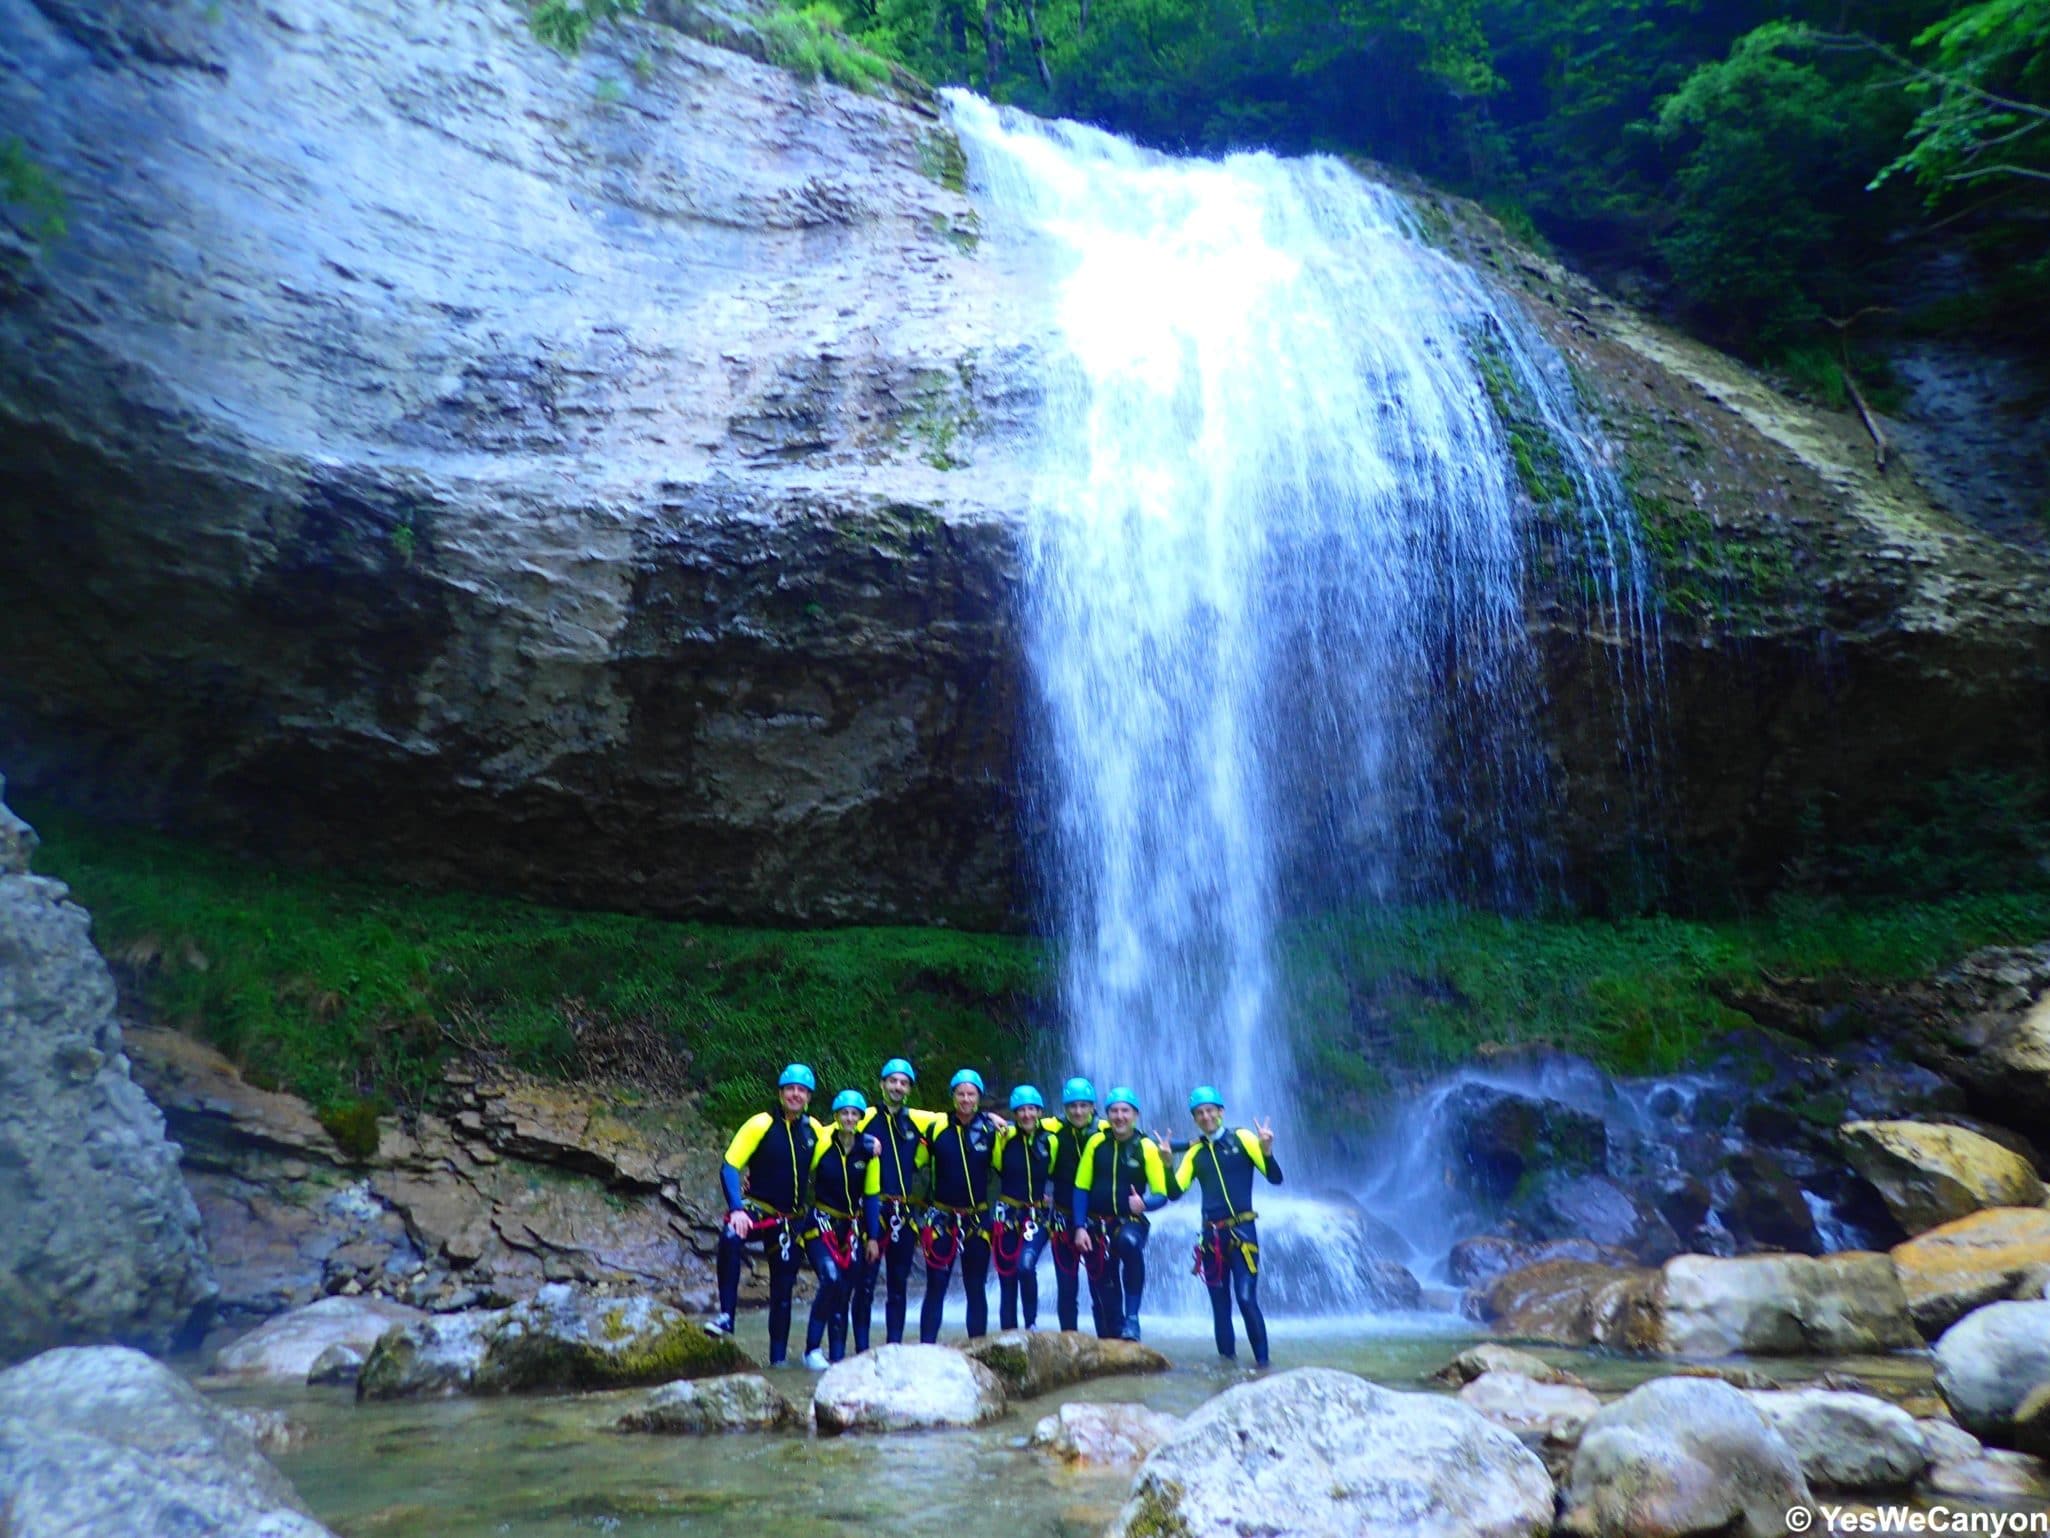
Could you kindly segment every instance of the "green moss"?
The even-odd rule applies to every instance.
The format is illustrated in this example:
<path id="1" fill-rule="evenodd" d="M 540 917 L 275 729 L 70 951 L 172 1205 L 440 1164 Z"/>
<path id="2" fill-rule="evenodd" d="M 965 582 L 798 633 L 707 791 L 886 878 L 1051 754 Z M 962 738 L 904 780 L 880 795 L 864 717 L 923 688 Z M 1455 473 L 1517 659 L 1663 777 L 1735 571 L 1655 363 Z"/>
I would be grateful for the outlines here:
<path id="1" fill-rule="evenodd" d="M 966 445 L 980 427 L 981 417 L 975 402 L 976 360 L 972 351 L 956 361 L 953 370 L 923 370 L 915 390 L 907 431 L 921 446 L 919 457 L 935 468 L 948 472 L 966 466 Z"/>
<path id="2" fill-rule="evenodd" d="M 965 193 L 968 168 L 966 154 L 957 136 L 950 129 L 934 128 L 921 133 L 917 142 L 920 173 L 954 193 Z"/>
<path id="3" fill-rule="evenodd" d="M 1722 525 L 1694 503 L 1651 489 L 1650 479 L 1634 458 L 1625 458 L 1624 484 L 1637 515 L 1640 536 L 1658 571 L 1660 592 L 1668 610 L 1719 630 L 1742 632 L 1818 623 L 1821 604 L 1813 583 L 1805 580 L 1793 541 L 1763 522 L 1741 526 Z"/>
<path id="4" fill-rule="evenodd" d="M 982 237 L 980 216 L 971 210 L 958 219 L 936 211 L 930 216 L 931 229 L 963 254 L 970 254 L 979 247 Z"/>
<path id="5" fill-rule="evenodd" d="M 372 1099 L 356 1099 L 328 1105 L 319 1112 L 318 1120 L 343 1154 L 356 1162 L 365 1162 L 377 1153 L 380 1141 L 379 1118 L 381 1107 Z"/>
<path id="6" fill-rule="evenodd" d="M 1132 1496 L 1136 1508 L 1123 1528 L 1129 1538 L 1191 1538 L 1192 1530 L 1178 1509 L 1183 1495 L 1182 1487 L 1177 1482 L 1142 1478 Z"/>
<path id="7" fill-rule="evenodd" d="M 852 90 L 873 94 L 889 82 L 893 73 L 891 63 L 851 39 L 846 33 L 844 18 L 837 8 L 825 3 L 813 3 L 798 7 L 780 3 L 756 20 L 769 62 L 811 81 L 824 77 Z"/>

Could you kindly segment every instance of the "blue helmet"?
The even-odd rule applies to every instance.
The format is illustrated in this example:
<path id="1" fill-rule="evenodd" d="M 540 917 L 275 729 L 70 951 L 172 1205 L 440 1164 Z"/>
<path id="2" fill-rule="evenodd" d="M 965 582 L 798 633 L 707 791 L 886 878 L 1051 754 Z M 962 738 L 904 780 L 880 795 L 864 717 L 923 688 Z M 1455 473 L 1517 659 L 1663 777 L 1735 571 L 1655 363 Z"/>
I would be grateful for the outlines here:
<path id="1" fill-rule="evenodd" d="M 1014 1111 L 1026 1106 L 1044 1109 L 1044 1100 L 1037 1088 L 1030 1085 L 1019 1085 L 1013 1089 L 1009 1102 L 1009 1108 Z"/>
<path id="2" fill-rule="evenodd" d="M 1223 1109 L 1224 1101 L 1219 1091 L 1214 1086 L 1202 1085 L 1194 1089 L 1190 1094 L 1188 1101 L 1188 1108 L 1192 1113 L 1202 1106 L 1214 1106 Z"/>
<path id="3" fill-rule="evenodd" d="M 952 1077 L 949 1083 L 949 1094 L 964 1084 L 972 1085 L 981 1094 L 986 1093 L 986 1087 L 980 1074 L 976 1070 L 964 1068 L 957 1071 Z"/>
<path id="4" fill-rule="evenodd" d="M 815 1092 L 817 1087 L 816 1078 L 811 1068 L 801 1063 L 791 1063 L 784 1068 L 777 1082 L 779 1088 L 795 1084 Z"/>
<path id="5" fill-rule="evenodd" d="M 1077 1076 L 1069 1078 L 1063 1087 L 1062 1098 L 1064 1103 L 1088 1102 L 1094 1103 L 1097 1097 L 1093 1085 L 1089 1079 Z"/>
<path id="6" fill-rule="evenodd" d="M 1135 1113 L 1139 1112 L 1140 1106 L 1135 1092 L 1126 1086 L 1114 1086 L 1104 1101 L 1106 1110 L 1112 1106 L 1122 1103 L 1131 1107 Z"/>
<path id="7" fill-rule="evenodd" d="M 865 1112 L 869 1107 L 864 1095 L 859 1091 L 851 1088 L 840 1091 L 833 1100 L 831 1110 L 836 1114 L 842 1110 L 849 1109 Z"/>
<path id="8" fill-rule="evenodd" d="M 906 1058 L 894 1057 L 884 1063 L 878 1074 L 879 1081 L 900 1073 L 915 1083 L 916 1075 L 912 1065 Z"/>

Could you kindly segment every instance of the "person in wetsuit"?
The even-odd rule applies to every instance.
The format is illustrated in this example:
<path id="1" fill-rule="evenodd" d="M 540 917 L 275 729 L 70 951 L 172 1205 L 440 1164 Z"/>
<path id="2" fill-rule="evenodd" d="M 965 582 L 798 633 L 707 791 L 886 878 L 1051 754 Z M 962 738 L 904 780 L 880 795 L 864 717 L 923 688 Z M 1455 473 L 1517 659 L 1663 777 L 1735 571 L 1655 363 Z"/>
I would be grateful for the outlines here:
<path id="1" fill-rule="evenodd" d="M 787 1357 L 795 1280 L 801 1263 L 809 1258 L 823 1288 L 838 1284 L 838 1269 L 822 1241 L 815 1236 L 807 1244 L 801 1231 L 810 1202 L 810 1176 L 818 1141 L 826 1131 L 806 1113 L 817 1082 L 810 1067 L 795 1062 L 785 1067 L 777 1082 L 777 1108 L 751 1117 L 732 1138 L 719 1173 L 727 1215 L 716 1252 L 720 1313 L 704 1327 L 709 1334 L 727 1335 L 733 1332 L 741 1270 L 749 1244 L 760 1244 L 769 1265 L 769 1365 L 780 1365 Z"/>
<path id="2" fill-rule="evenodd" d="M 1104 1105 L 1110 1127 L 1093 1135 L 1084 1149 L 1077 1175 L 1071 1213 L 1078 1230 L 1075 1243 L 1085 1256 L 1104 1248 L 1100 1269 L 1091 1269 L 1092 1303 L 1098 1337 L 1140 1340 L 1139 1317 L 1145 1282 L 1145 1250 L 1150 1231 L 1148 1215 L 1169 1200 L 1164 1154 L 1171 1149 L 1165 1137 L 1151 1142 L 1138 1132 L 1139 1108 L 1134 1091 L 1114 1087 Z"/>
<path id="3" fill-rule="evenodd" d="M 955 1110 L 930 1143 L 931 1195 L 919 1236 L 926 1261 L 926 1290 L 921 1312 L 920 1340 L 928 1345 L 937 1342 L 946 1293 L 958 1259 L 966 1298 L 967 1334 L 973 1339 L 987 1332 L 987 1281 L 990 1257 L 986 1202 L 999 1123 L 979 1107 L 984 1084 L 975 1069 L 961 1069 L 949 1083 Z"/>
<path id="4" fill-rule="evenodd" d="M 1066 1332 L 1078 1329 L 1080 1278 L 1084 1261 L 1074 1242 L 1081 1229 L 1072 1218 L 1075 1183 L 1083 1152 L 1091 1137 L 1109 1125 L 1097 1116 L 1096 1094 L 1090 1079 L 1070 1076 L 1063 1088 L 1063 1119 L 1049 1132 L 1054 1145 L 1052 1163 L 1053 1249 L 1059 1327 Z"/>
<path id="5" fill-rule="evenodd" d="M 902 1057 L 889 1059 L 880 1070 L 881 1102 L 864 1114 L 859 1130 L 879 1140 L 880 1264 L 870 1266 L 855 1288 L 850 1309 L 860 1339 L 868 1334 L 877 1275 L 882 1273 L 886 1287 L 886 1342 L 898 1345 L 903 1339 L 907 1307 L 907 1285 L 919 1240 L 918 1204 L 923 1197 L 930 1139 L 947 1125 L 947 1113 L 910 1108 L 907 1101 L 916 1079 L 912 1064 Z"/>
<path id="6" fill-rule="evenodd" d="M 993 1178 L 991 1234 L 991 1256 L 999 1277 L 1000 1327 L 1008 1330 L 1019 1326 L 1021 1303 L 1023 1328 L 1035 1327 L 1038 1307 L 1037 1264 L 1051 1236 L 1051 1167 L 1055 1149 L 1050 1133 L 1040 1124 L 1045 1104 L 1037 1088 L 1023 1084 L 1013 1089 L 1009 1102 L 1014 1124 L 999 1131 L 992 1158 Z"/>
<path id="7" fill-rule="evenodd" d="M 1197 1270 L 1209 1292 L 1217 1351 L 1226 1360 L 1237 1359 L 1232 1312 L 1235 1298 L 1258 1369 L 1269 1366 L 1268 1335 L 1257 1295 L 1259 1247 L 1251 1194 L 1256 1173 L 1274 1185 L 1282 1183 L 1282 1171 L 1271 1150 L 1275 1135 L 1266 1120 L 1257 1123 L 1257 1131 L 1224 1128 L 1224 1102 L 1216 1088 L 1205 1085 L 1192 1091 L 1188 1104 L 1199 1134 L 1175 1167 L 1172 1184 L 1176 1197 L 1193 1187 L 1201 1188 L 1202 1227 L 1196 1251 Z"/>
<path id="8" fill-rule="evenodd" d="M 820 1371 L 845 1356 L 852 1301 L 864 1279 L 870 1278 L 880 1249 L 879 1142 L 858 1132 L 869 1108 L 863 1094 L 849 1088 L 836 1095 L 833 1104 L 834 1130 L 818 1142 L 812 1165 L 812 1227 L 808 1237 L 822 1240 L 840 1274 L 834 1287 L 821 1286 L 815 1296 L 807 1327 L 805 1366 Z M 852 1316 L 854 1350 L 861 1353 L 869 1348 L 870 1318 L 866 1311 Z"/>

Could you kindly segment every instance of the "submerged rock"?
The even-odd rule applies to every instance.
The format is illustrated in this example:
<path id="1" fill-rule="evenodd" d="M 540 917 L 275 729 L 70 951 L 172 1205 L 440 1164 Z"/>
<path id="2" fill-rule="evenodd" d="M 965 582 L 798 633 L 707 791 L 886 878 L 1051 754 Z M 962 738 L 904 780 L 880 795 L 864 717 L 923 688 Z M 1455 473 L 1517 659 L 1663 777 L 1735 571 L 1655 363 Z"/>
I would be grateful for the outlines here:
<path id="1" fill-rule="evenodd" d="M 1935 1346 L 1938 1387 L 1959 1423 L 1983 1440 L 2004 1446 L 2036 1448 L 2042 1428 L 2025 1437 L 2024 1408 L 2042 1412 L 2044 1390 L 2050 1389 L 2050 1300 L 1996 1302 L 1970 1313 L 1944 1333 Z"/>
<path id="2" fill-rule="evenodd" d="M 1559 1531 L 1585 1538 L 1668 1538 L 1696 1534 L 1732 1538 L 1777 1538 L 1788 1531 L 1784 1516 L 1794 1505 L 1808 1505 L 1812 1496 L 1796 1454 L 1742 1391 L 1707 1378 L 1673 1377 L 1648 1382 L 1599 1412 L 1584 1429 L 1565 1490 Z"/>
<path id="3" fill-rule="evenodd" d="M 1577 1376 L 1531 1353 L 1492 1343 L 1484 1343 L 1465 1349 L 1433 1375 L 1434 1380 L 1461 1387 L 1488 1373 L 1495 1372 L 1519 1375 L 1539 1384 L 1562 1384 L 1578 1387 L 1585 1387 Z"/>
<path id="4" fill-rule="evenodd" d="M 162 1115 L 132 1080 L 116 1015 L 114 979 L 91 939 L 89 917 L 59 882 L 28 873 L 34 833 L 0 802 L 0 1172 L 0 1363 L 57 1346 L 115 1341 L 163 1351 L 209 1307 L 217 1292 L 193 1200 L 180 1176 L 177 1146 L 167 1140 Z"/>
<path id="5" fill-rule="evenodd" d="M 1990 1139 L 1955 1125 L 1914 1121 L 1850 1122 L 1840 1130 L 1844 1145 L 1857 1172 L 1878 1190 L 1901 1227 L 1913 1236 L 1985 1208 L 2038 1206 L 2045 1200 L 2045 1187 L 2027 1160 Z"/>
<path id="6" fill-rule="evenodd" d="M 756 1373 L 735 1373 L 720 1377 L 663 1384 L 652 1391 L 639 1407 L 625 1413 L 615 1423 L 615 1429 L 626 1432 L 691 1435 L 777 1430 L 801 1424 L 801 1412 L 763 1376 Z"/>
<path id="7" fill-rule="evenodd" d="M 247 1534 L 271 1538 L 330 1538 L 326 1530 L 308 1514 L 290 1485 L 262 1455 L 249 1429 L 206 1401 L 174 1372 L 137 1352 L 118 1347 L 52 1350 L 0 1375 L 0 1509 L 8 1538 L 98 1538 L 102 1535 Z"/>
<path id="8" fill-rule="evenodd" d="M 254 1381 L 308 1383 L 316 1363 L 331 1350 L 352 1352 L 358 1366 L 388 1329 L 422 1320 L 423 1312 L 380 1297 L 329 1297 L 281 1315 L 229 1344 L 216 1355 L 212 1370 L 218 1376 Z"/>
<path id="9" fill-rule="evenodd" d="M 1164 1372 L 1172 1365 L 1161 1352 L 1137 1342 L 1100 1339 L 1086 1332 L 1007 1330 L 966 1343 L 962 1353 L 994 1371 L 1011 1397 L 1029 1398 L 1083 1381 L 1103 1376 Z"/>
<path id="10" fill-rule="evenodd" d="M 1442 1396 L 1399 1393 L 1330 1369 L 1305 1367 L 1232 1388 L 1203 1404 L 1146 1461 L 1110 1534 L 1115 1538 L 1236 1538 L 1247 1533 L 1374 1533 L 1380 1538 L 1534 1538 L 1549 1531 L 1555 1501 L 1552 1483 L 1541 1462 L 1512 1434 Z"/>
<path id="11" fill-rule="evenodd" d="M 502 1311 L 481 1310 L 429 1316 L 411 1325 L 394 1327 L 379 1339 L 363 1363 L 356 1380 L 357 1398 L 374 1400 L 448 1396 L 470 1393 L 488 1345 L 490 1333 L 504 1316 Z"/>
<path id="12" fill-rule="evenodd" d="M 1922 1234 L 1892 1249 L 1891 1257 L 1916 1325 L 1932 1339 L 1968 1312 L 1983 1304 L 2017 1296 L 2039 1267 L 2050 1266 L 2050 1209 L 1998 1207 L 1975 1212 Z"/>
<path id="13" fill-rule="evenodd" d="M 1848 1491 L 1885 1491 L 1905 1488 L 1920 1476 L 1930 1461 L 1923 1434 L 1914 1419 L 1903 1410 L 1872 1395 L 1821 1389 L 1752 1393 L 1751 1402 L 1762 1411 L 1796 1455 L 1810 1484 Z"/>
<path id="14" fill-rule="evenodd" d="M 1818 1257 L 1760 1255 L 1727 1259 L 1693 1255 L 1674 1257 L 1663 1269 L 1659 1348 L 1675 1354 L 1701 1356 L 1871 1353 L 1910 1348 L 1921 1343 L 1889 1257 L 1862 1251 Z"/>
<path id="15" fill-rule="evenodd" d="M 813 1398 L 813 1412 L 821 1435 L 980 1426 L 1001 1417 L 1007 1404 L 1002 1382 L 992 1370 L 951 1347 L 920 1345 L 886 1345 L 833 1364 L 820 1379 Z"/>
<path id="16" fill-rule="evenodd" d="M 1091 1467 L 1137 1466 L 1180 1426 L 1180 1419 L 1136 1403 L 1069 1403 L 1037 1422 L 1031 1440 L 1032 1445 L 1066 1462 Z"/>

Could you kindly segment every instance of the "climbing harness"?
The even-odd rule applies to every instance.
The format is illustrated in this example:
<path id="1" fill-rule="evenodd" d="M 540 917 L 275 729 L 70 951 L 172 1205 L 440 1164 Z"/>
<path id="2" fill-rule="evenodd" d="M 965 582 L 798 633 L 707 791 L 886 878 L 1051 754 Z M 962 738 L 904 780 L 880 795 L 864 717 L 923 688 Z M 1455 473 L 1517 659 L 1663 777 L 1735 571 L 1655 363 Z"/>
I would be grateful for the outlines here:
<path id="1" fill-rule="evenodd" d="M 1051 1236 L 1051 1247 L 1057 1271 L 1066 1276 L 1075 1276 L 1081 1267 L 1081 1253 L 1076 1247 L 1074 1237 L 1070 1229 L 1070 1218 L 1057 1212 L 1053 1216 L 1050 1224 Z"/>
<path id="2" fill-rule="evenodd" d="M 766 1247 L 773 1236 L 777 1257 L 787 1263 L 795 1255 L 792 1217 L 749 1198 L 743 1205 L 751 1220 L 749 1239 L 761 1239 Z"/>
<path id="3" fill-rule="evenodd" d="M 994 1207 L 990 1232 L 993 1261 L 1000 1278 L 1011 1278 L 1017 1274 L 1024 1250 L 1038 1238 L 1042 1225 L 1042 1215 L 1049 1211 L 1046 1204 L 999 1202 Z"/>
<path id="4" fill-rule="evenodd" d="M 952 1266 L 959 1254 L 964 1238 L 981 1234 L 980 1208 L 956 1208 L 934 1203 L 928 1207 L 919 1234 L 920 1245 L 927 1265 L 931 1269 L 944 1270 Z"/>
<path id="5" fill-rule="evenodd" d="M 1235 1245 L 1244 1261 L 1249 1274 L 1258 1275 L 1258 1244 L 1239 1233 L 1239 1225 L 1256 1221 L 1257 1213 L 1245 1212 L 1211 1222 L 1195 1247 L 1193 1272 L 1209 1287 L 1223 1286 L 1230 1273 L 1230 1245 Z"/>
<path id="6" fill-rule="evenodd" d="M 836 1213 L 829 1209 L 821 1209 L 813 1213 L 817 1236 L 843 1274 L 851 1270 L 860 1241 L 857 1222 L 851 1215 Z"/>

